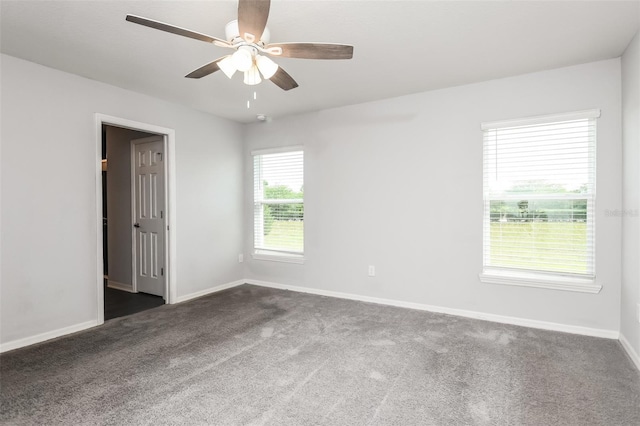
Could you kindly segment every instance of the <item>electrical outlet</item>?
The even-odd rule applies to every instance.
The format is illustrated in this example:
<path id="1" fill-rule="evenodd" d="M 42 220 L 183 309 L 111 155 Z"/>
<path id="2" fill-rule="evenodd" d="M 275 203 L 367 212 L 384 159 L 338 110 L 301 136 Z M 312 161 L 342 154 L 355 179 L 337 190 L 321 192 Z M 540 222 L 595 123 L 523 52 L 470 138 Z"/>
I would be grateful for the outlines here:
<path id="1" fill-rule="evenodd" d="M 368 268 L 368 276 L 371 277 L 375 276 L 375 266 L 371 265 L 369 265 Z"/>
<path id="2" fill-rule="evenodd" d="M 239 254 L 238 257 L 238 261 L 239 263 L 243 263 L 244 259 L 244 258 L 243 254 Z"/>

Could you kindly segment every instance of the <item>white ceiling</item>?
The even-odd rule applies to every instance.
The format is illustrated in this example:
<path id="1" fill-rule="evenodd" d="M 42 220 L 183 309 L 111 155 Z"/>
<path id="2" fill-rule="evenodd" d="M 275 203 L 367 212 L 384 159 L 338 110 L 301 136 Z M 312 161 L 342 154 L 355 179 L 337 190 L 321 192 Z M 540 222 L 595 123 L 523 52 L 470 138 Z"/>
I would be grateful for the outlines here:
<path id="1" fill-rule="evenodd" d="M 231 81 L 219 72 L 199 80 L 186 79 L 183 75 L 231 51 L 214 45 L 125 22 L 125 14 L 136 14 L 224 39 L 224 25 L 237 16 L 236 0 L 200 1 L 1 1 L 1 49 L 3 53 L 184 105 L 241 122 L 251 122 L 260 114 L 276 117 L 385 98 L 611 58 L 620 56 L 640 25 L 640 0 L 624 1 L 377 1 L 273 0 L 268 24 L 272 42 L 292 41 L 335 42 L 354 45 L 354 59 L 345 61 L 324 61 L 280 58 L 276 60 L 301 86 L 286 93 L 268 81 L 253 87 L 244 85 L 238 72 Z M 248 110 L 246 101 L 253 98 L 254 89 L 258 98 Z"/>

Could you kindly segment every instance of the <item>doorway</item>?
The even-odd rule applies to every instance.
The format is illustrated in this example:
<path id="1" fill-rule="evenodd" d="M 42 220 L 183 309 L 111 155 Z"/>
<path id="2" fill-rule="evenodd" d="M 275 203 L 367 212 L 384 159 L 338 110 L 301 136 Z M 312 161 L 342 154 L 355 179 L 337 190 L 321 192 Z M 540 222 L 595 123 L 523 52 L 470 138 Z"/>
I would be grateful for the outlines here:
<path id="1" fill-rule="evenodd" d="M 171 231 L 174 220 L 172 198 L 175 181 L 172 173 L 175 168 L 172 158 L 174 135 L 173 130 L 117 118 L 96 114 L 97 127 L 99 131 L 100 177 L 97 183 L 100 228 L 98 234 L 98 263 L 100 275 L 98 289 L 98 322 L 156 307 L 173 301 L 174 290 L 171 284 L 175 278 L 175 238 Z"/>
<path id="2" fill-rule="evenodd" d="M 164 136 L 103 124 L 102 174 L 103 178 L 103 258 L 105 279 L 104 320 L 132 314 L 165 304 L 164 265 L 164 166 Z"/>

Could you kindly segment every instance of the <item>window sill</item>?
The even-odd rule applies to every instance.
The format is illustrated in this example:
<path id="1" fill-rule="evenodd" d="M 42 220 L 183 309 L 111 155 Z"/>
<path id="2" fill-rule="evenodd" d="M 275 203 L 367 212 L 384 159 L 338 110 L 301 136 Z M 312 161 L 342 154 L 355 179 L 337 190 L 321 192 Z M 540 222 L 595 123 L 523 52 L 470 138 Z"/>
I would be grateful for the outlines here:
<path id="1" fill-rule="evenodd" d="M 584 278 L 542 273 L 531 273 L 516 271 L 490 270 L 486 270 L 479 275 L 480 282 L 490 284 L 509 285 L 540 288 L 567 291 L 596 294 L 601 291 L 602 285 L 595 284 L 595 278 Z"/>
<path id="2" fill-rule="evenodd" d="M 299 264 L 304 264 L 304 260 L 305 260 L 303 255 L 280 254 L 269 252 L 257 251 L 251 256 L 255 260 L 268 261 L 288 263 Z"/>

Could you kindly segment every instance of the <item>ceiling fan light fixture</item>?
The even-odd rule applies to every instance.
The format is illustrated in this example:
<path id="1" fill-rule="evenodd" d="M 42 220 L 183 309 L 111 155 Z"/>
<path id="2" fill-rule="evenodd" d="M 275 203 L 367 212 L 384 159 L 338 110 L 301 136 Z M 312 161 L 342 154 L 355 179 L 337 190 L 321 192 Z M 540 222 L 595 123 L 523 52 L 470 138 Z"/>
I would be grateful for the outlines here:
<path id="1" fill-rule="evenodd" d="M 273 61 L 269 58 L 261 55 L 256 55 L 256 65 L 259 70 L 265 79 L 270 79 L 277 71 L 279 66 Z"/>
<path id="2" fill-rule="evenodd" d="M 260 73 L 257 67 L 258 66 L 253 65 L 250 69 L 244 72 L 244 83 L 247 85 L 255 85 L 259 84 L 262 80 L 261 81 Z"/>
<path id="3" fill-rule="evenodd" d="M 231 55 L 227 56 L 218 62 L 218 65 L 221 71 L 230 79 L 234 75 L 237 70 L 237 69 Z"/>
<path id="4" fill-rule="evenodd" d="M 253 65 L 253 57 L 252 48 L 247 46 L 240 46 L 237 50 L 231 57 L 233 61 L 233 63 L 237 70 L 244 72 L 248 71 Z"/>

